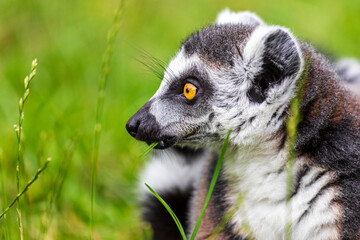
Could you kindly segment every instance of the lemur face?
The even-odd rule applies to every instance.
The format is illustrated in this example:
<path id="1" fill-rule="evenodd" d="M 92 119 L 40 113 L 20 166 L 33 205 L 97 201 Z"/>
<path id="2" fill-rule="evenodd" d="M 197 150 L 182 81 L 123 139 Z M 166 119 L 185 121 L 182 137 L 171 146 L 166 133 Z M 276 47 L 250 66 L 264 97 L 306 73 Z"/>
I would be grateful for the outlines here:
<path id="1" fill-rule="evenodd" d="M 233 130 L 230 138 L 233 144 L 245 144 L 257 142 L 274 133 L 283 125 L 287 112 L 289 102 L 294 92 L 295 83 L 301 72 L 303 63 L 301 52 L 297 42 L 288 30 L 280 27 L 266 25 L 255 15 L 249 12 L 235 13 L 226 10 L 220 13 L 215 24 L 192 35 L 184 42 L 179 51 L 169 64 L 165 72 L 163 81 L 155 94 L 135 115 L 131 117 L 126 126 L 130 134 L 137 139 L 149 143 L 158 142 L 157 148 L 166 148 L 174 144 L 196 146 L 221 145 L 229 129 Z"/>

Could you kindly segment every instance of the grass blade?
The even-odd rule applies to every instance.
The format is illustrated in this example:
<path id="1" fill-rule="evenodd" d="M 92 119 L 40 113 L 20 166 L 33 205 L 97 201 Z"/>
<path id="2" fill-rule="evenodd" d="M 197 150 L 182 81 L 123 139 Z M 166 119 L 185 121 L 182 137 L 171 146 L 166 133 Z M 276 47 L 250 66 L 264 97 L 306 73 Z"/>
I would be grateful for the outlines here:
<path id="1" fill-rule="evenodd" d="M 167 210 L 175 222 L 180 232 L 183 239 L 183 240 L 187 240 L 187 238 L 184 230 L 179 220 L 176 215 L 171 209 L 169 205 L 155 192 L 149 185 L 145 183 L 146 186 L 155 196 L 163 205 Z"/>
<path id="2" fill-rule="evenodd" d="M 297 131 L 298 125 L 302 120 L 303 118 L 302 114 L 300 110 L 302 100 L 304 93 L 306 81 L 308 78 L 309 68 L 311 64 L 311 60 L 306 56 L 304 69 L 296 84 L 296 91 L 295 95 L 290 103 L 290 116 L 286 122 L 286 126 L 288 137 L 288 157 L 287 162 L 285 167 L 287 176 L 286 202 L 287 207 L 287 211 L 285 229 L 285 240 L 292 240 L 292 207 L 291 205 L 293 188 L 294 184 L 293 168 L 297 157 L 295 148 L 297 140 L 298 135 Z"/>
<path id="3" fill-rule="evenodd" d="M 140 161 L 142 159 L 159 143 L 156 142 L 154 143 L 153 143 L 147 147 L 143 153 L 136 159 L 131 168 L 131 172 L 134 172 L 137 165 Z"/>
<path id="4" fill-rule="evenodd" d="M 225 153 L 229 139 L 231 132 L 231 130 L 230 129 L 225 140 L 223 144 L 215 170 L 210 185 L 205 202 L 204 203 L 203 208 L 200 214 L 194 229 L 191 235 L 190 240 L 196 239 L 195 238 L 195 237 L 202 221 L 205 211 L 211 196 L 218 177 L 222 164 Z"/>

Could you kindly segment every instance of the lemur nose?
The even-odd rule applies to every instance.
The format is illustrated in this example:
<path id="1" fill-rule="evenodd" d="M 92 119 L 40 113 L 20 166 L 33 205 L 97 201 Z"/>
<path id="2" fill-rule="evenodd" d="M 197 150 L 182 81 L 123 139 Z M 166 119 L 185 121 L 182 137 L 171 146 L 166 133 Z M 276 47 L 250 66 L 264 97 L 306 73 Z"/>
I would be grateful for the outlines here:
<path id="1" fill-rule="evenodd" d="M 136 139 L 145 142 L 149 145 L 156 142 L 157 144 L 156 148 L 161 149 L 167 148 L 175 144 L 178 139 L 176 135 L 170 131 L 166 131 L 166 129 L 162 128 L 156 120 L 154 116 L 149 111 L 151 103 L 150 101 L 141 108 L 130 118 L 126 124 L 126 128 L 130 135 Z"/>
<path id="2" fill-rule="evenodd" d="M 127 122 L 126 127 L 126 128 L 130 135 L 135 138 L 135 137 L 137 134 L 140 123 L 141 122 L 137 119 L 132 118 Z"/>

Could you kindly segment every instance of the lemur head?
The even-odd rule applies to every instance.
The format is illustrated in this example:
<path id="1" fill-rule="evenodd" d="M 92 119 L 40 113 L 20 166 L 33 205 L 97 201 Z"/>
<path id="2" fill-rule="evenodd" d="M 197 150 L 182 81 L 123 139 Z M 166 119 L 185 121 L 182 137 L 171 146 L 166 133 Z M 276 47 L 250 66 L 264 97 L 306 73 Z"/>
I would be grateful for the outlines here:
<path id="1" fill-rule="evenodd" d="M 163 80 L 159 88 L 152 98 L 129 120 L 126 126 L 130 134 L 137 139 L 149 143 L 158 142 L 157 148 L 166 148 L 174 144 L 196 146 L 204 146 L 217 144 L 221 145 L 229 129 L 233 129 L 230 140 L 233 144 L 244 144 L 259 143 L 268 137 L 276 133 L 284 123 L 290 100 L 294 94 L 295 84 L 302 70 L 303 62 L 298 42 L 288 30 L 282 27 L 265 25 L 259 17 L 249 12 L 242 12 L 236 13 L 225 10 L 219 14 L 215 24 L 191 35 L 182 45 L 179 51 L 169 64 L 165 71 Z"/>

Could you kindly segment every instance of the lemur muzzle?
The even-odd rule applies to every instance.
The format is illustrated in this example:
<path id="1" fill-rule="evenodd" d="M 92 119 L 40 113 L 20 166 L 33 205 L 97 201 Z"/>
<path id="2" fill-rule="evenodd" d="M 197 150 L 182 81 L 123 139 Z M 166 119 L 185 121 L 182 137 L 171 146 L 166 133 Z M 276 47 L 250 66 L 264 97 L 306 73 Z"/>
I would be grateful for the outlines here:
<path id="1" fill-rule="evenodd" d="M 149 145 L 155 142 L 159 144 L 154 148 L 160 149 L 164 149 L 169 147 L 175 144 L 177 140 L 177 136 L 168 132 L 163 132 L 160 127 L 158 123 L 156 122 L 155 118 L 149 111 L 150 106 L 152 102 L 148 102 L 133 115 L 128 121 L 126 125 L 126 128 L 130 135 L 134 137 L 135 139 L 146 142 Z"/>

